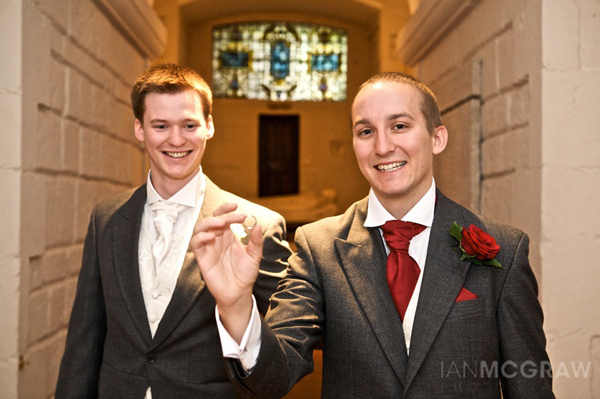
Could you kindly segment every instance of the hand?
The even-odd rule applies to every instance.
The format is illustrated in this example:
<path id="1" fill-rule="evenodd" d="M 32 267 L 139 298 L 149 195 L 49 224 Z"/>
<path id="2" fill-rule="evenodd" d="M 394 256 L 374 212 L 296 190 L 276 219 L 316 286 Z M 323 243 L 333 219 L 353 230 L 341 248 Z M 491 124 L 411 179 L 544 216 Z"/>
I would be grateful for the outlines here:
<path id="1" fill-rule="evenodd" d="M 227 203 L 222 205 L 214 212 L 213 217 L 202 219 L 196 224 L 190 244 L 208 288 L 216 300 L 221 318 L 223 324 L 231 336 L 239 342 L 250 319 L 252 307 L 252 292 L 254 283 L 258 275 L 260 262 L 262 258 L 263 239 L 259 224 L 250 231 L 248 245 L 244 246 L 235 236 L 230 227 L 232 223 L 243 223 L 247 215 L 230 213 L 238 209 L 236 204 Z"/>

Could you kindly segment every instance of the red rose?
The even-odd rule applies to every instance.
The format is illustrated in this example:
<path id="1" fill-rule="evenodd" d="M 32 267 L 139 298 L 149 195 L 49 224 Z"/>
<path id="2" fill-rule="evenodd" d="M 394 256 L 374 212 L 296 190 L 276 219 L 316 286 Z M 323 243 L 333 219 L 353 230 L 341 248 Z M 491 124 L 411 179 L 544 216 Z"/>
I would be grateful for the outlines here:
<path id="1" fill-rule="evenodd" d="M 486 233 L 475 225 L 471 224 L 468 228 L 462 228 L 462 235 L 461 246 L 468 255 L 473 256 L 478 260 L 482 261 L 487 260 L 491 260 L 495 258 L 500 248 L 493 237 Z"/>

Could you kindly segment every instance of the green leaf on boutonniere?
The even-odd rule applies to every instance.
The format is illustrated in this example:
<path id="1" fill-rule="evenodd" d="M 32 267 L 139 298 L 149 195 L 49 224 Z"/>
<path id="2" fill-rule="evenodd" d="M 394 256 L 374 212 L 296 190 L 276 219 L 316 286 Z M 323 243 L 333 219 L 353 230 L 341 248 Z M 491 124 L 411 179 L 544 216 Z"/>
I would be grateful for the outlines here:
<path id="1" fill-rule="evenodd" d="M 461 242 L 462 238 L 462 231 L 463 227 L 458 224 L 457 222 L 453 222 L 450 229 L 450 233 L 454 238 L 458 240 L 459 244 Z"/>
<path id="2" fill-rule="evenodd" d="M 475 258 L 476 257 L 468 256 L 468 254 L 465 258 L 464 256 L 460 259 L 466 258 L 467 259 L 473 263 L 473 264 L 483 266 L 481 265 L 493 266 L 501 269 L 503 268 L 499 261 L 498 261 L 494 258 L 495 259 L 481 261 Z"/>
<path id="3" fill-rule="evenodd" d="M 489 265 L 493 266 L 497 268 L 503 269 L 503 268 L 499 261 L 495 258 L 490 261 L 489 260 Z"/>

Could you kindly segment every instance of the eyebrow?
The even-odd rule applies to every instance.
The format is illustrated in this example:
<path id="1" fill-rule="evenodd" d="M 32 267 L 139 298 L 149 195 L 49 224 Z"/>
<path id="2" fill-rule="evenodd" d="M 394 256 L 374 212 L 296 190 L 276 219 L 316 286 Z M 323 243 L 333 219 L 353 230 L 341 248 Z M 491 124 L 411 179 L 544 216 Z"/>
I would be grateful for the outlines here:
<path id="1" fill-rule="evenodd" d="M 411 114 L 403 112 L 404 113 L 393 114 L 388 116 L 387 118 L 389 121 L 405 117 L 406 118 L 410 118 L 408 119 L 414 120 L 413 116 Z"/>
<path id="2" fill-rule="evenodd" d="M 365 118 L 364 118 L 357 121 L 353 124 L 353 128 L 359 125 L 366 125 L 370 124 L 369 120 Z"/>
<path id="3" fill-rule="evenodd" d="M 151 120 L 150 119 L 149 123 L 169 123 L 169 120 L 167 119 L 156 118 Z M 180 121 L 176 121 L 176 123 L 179 122 L 187 123 L 188 122 L 193 122 L 200 123 L 200 119 L 192 118 L 185 118 Z"/>
<path id="4" fill-rule="evenodd" d="M 414 120 L 414 118 L 411 114 L 403 112 L 401 113 L 400 113 L 388 115 L 386 119 L 389 121 L 392 121 L 396 119 L 403 118 L 410 118 L 408 119 Z M 371 123 L 368 118 L 362 118 L 354 123 L 352 127 L 355 127 L 359 125 L 367 125 Z"/>

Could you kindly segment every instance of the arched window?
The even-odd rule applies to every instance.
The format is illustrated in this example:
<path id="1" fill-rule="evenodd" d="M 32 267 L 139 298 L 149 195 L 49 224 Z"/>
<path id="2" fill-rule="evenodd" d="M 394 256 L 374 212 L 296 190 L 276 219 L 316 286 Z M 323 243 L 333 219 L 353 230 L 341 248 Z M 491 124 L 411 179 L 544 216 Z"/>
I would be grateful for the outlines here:
<path id="1" fill-rule="evenodd" d="M 277 101 L 342 101 L 346 99 L 347 72 L 347 36 L 344 30 L 319 25 L 287 22 L 254 22 L 217 26 L 213 27 L 213 64 L 212 89 L 215 97 L 238 98 Z"/>

